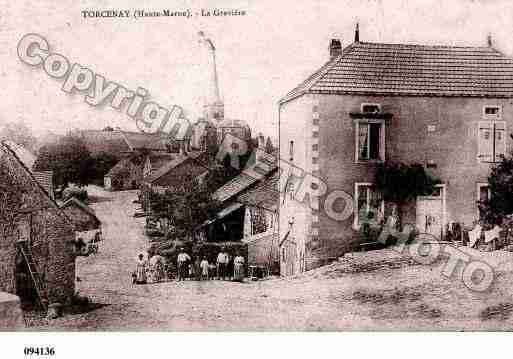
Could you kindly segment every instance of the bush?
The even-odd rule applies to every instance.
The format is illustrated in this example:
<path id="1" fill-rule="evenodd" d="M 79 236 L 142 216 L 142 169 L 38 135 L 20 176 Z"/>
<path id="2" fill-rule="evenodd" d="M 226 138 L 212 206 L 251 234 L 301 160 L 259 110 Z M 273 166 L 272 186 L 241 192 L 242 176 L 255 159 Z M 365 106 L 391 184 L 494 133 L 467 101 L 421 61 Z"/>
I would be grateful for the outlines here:
<path id="1" fill-rule="evenodd" d="M 66 201 L 72 197 L 74 197 L 83 202 L 87 202 L 88 200 L 88 194 L 86 190 L 81 188 L 75 187 L 68 187 L 63 191 L 62 196 L 63 200 Z"/>

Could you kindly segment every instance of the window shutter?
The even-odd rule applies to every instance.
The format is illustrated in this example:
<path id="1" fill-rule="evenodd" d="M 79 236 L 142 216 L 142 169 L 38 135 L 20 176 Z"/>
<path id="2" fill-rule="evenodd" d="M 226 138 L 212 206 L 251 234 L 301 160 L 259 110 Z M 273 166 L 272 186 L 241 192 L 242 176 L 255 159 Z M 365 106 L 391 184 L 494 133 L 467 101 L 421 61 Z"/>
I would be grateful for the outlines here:
<path id="1" fill-rule="evenodd" d="M 506 123 L 503 121 L 499 121 L 495 123 L 495 161 L 500 161 L 501 159 L 501 155 L 505 155 L 506 153 Z"/>
<path id="2" fill-rule="evenodd" d="M 479 121 L 478 138 L 478 157 L 481 162 L 492 162 L 493 158 L 493 127 L 491 122 L 487 121 Z"/>

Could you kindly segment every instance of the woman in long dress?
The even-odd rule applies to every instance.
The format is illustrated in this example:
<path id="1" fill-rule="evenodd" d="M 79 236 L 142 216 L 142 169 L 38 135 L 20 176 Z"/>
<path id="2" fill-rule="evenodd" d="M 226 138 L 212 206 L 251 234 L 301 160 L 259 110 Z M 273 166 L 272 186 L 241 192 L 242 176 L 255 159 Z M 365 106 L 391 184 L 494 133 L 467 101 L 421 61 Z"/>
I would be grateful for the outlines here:
<path id="1" fill-rule="evenodd" d="M 242 282 L 244 278 L 244 257 L 240 255 L 238 255 L 233 259 L 234 265 L 234 280 L 236 281 L 240 281 Z"/>
<path id="2" fill-rule="evenodd" d="M 144 258 L 144 254 L 139 254 L 135 272 L 136 278 L 136 284 L 146 284 L 147 282 L 147 273 L 146 275 L 147 267 L 147 262 Z"/>

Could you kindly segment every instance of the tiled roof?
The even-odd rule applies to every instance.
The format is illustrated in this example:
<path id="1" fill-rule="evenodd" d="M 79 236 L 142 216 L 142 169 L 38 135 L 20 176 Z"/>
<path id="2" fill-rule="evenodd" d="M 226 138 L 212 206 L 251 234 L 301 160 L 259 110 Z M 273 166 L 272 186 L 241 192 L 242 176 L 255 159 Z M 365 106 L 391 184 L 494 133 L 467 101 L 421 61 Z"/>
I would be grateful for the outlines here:
<path id="1" fill-rule="evenodd" d="M 32 171 L 32 173 L 37 182 L 41 185 L 52 199 L 54 199 L 53 175 L 53 171 Z"/>
<path id="2" fill-rule="evenodd" d="M 31 152 L 23 146 L 16 143 L 12 141 L 6 140 L 4 142 L 5 146 L 6 144 L 10 148 L 29 170 L 32 170 L 33 166 L 36 161 L 36 156 Z"/>
<path id="3" fill-rule="evenodd" d="M 130 148 L 125 139 L 119 131 L 87 130 L 79 130 L 75 132 L 83 141 L 86 146 L 93 156 L 102 153 L 106 153 L 120 158 L 123 153 L 130 151 Z"/>
<path id="4" fill-rule="evenodd" d="M 344 49 L 341 55 L 330 60 L 317 71 L 283 98 L 279 103 L 284 103 L 305 93 L 336 94 L 363 94 L 425 96 L 467 96 L 490 97 L 513 97 L 513 59 L 507 57 L 491 47 L 467 47 L 435 46 L 355 42 Z"/>
<path id="5" fill-rule="evenodd" d="M 101 223 L 101 222 L 96 215 L 95 211 L 90 207 L 81 201 L 74 197 L 71 197 L 60 206 L 61 208 L 65 208 L 70 206 L 73 205 L 89 215 L 99 223 Z"/>
<path id="6" fill-rule="evenodd" d="M 126 142 L 132 151 L 140 149 L 146 149 L 158 151 L 165 151 L 166 149 L 164 139 L 161 135 L 155 134 L 151 134 L 139 132 L 132 132 L 120 131 Z"/>
<path id="7" fill-rule="evenodd" d="M 4 145 L 8 146 L 15 154 L 17 157 L 23 164 L 32 174 L 36 180 L 45 190 L 50 197 L 54 200 L 53 171 L 34 171 L 33 168 L 34 164 L 36 161 L 36 156 L 24 147 L 14 142 L 10 141 L 3 141 Z"/>
<path id="8" fill-rule="evenodd" d="M 17 156 L 15 152 L 6 144 L 2 141 L 0 141 L 0 160 L 2 160 L 2 153 L 12 158 L 19 165 L 27 176 L 24 182 L 26 184 L 31 183 L 35 185 L 39 190 L 42 195 L 52 207 L 54 207 L 61 216 L 65 219 L 66 223 L 70 225 L 70 228 L 74 228 L 73 223 L 70 218 L 69 218 L 55 201 L 52 197 L 49 196 L 47 192 L 35 178 L 33 174 Z"/>
<path id="9" fill-rule="evenodd" d="M 237 202 L 255 206 L 274 211 L 278 205 L 279 197 L 278 187 L 279 175 L 278 170 L 274 169 L 272 173 L 267 177 L 254 186 L 254 187 L 242 192 L 237 198 Z"/>
<path id="10" fill-rule="evenodd" d="M 175 159 L 176 155 L 175 154 L 165 153 L 151 153 L 149 157 L 152 171 L 156 171 L 162 167 L 166 164 Z"/>
<path id="11" fill-rule="evenodd" d="M 115 166 L 111 168 L 107 174 L 105 174 L 105 177 L 113 177 L 117 175 L 123 171 L 128 168 L 130 168 L 130 164 L 131 160 L 130 158 L 122 158 L 121 160 L 117 162 Z"/>
<path id="12" fill-rule="evenodd" d="M 184 162 L 189 159 L 197 159 L 203 153 L 199 151 L 192 151 L 185 154 L 177 154 L 174 159 L 164 164 L 157 170 L 145 179 L 144 181 L 148 183 L 153 183 L 155 182 L 168 173 Z"/>
<path id="13" fill-rule="evenodd" d="M 228 182 L 216 191 L 213 195 L 214 198 L 222 202 L 227 200 L 240 193 L 261 180 L 266 176 L 277 168 L 276 162 L 267 162 L 263 165 L 261 161 L 257 163 L 241 172 L 237 177 Z"/>

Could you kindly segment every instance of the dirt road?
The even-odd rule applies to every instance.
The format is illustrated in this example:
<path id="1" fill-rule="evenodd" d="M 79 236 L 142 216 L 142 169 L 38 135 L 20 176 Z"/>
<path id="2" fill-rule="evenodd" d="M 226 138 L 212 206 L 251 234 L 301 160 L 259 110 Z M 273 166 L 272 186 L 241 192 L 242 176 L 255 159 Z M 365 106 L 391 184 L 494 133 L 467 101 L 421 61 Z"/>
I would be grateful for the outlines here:
<path id="1" fill-rule="evenodd" d="M 175 330 L 186 331 L 209 330 L 396 330 L 404 329 L 445 330 L 468 330 L 513 329 L 513 300 L 511 286 L 513 278 L 511 270 L 499 272 L 491 290 L 484 293 L 472 293 L 458 279 L 441 277 L 435 266 L 417 265 L 401 258 L 382 258 L 377 253 L 361 260 L 365 267 L 355 259 L 356 267 L 341 262 L 291 279 L 273 279 L 259 282 L 237 283 L 218 281 L 199 282 L 189 281 L 133 286 L 129 278 L 138 253 L 146 249 L 149 244 L 143 234 L 143 218 L 134 219 L 136 191 L 108 193 L 99 188 L 91 188 L 88 192 L 95 197 L 94 207 L 103 224 L 104 241 L 101 245 L 99 254 L 77 260 L 78 290 L 92 300 L 95 309 L 84 313 L 69 313 L 58 320 L 37 322 L 32 330 Z"/>

